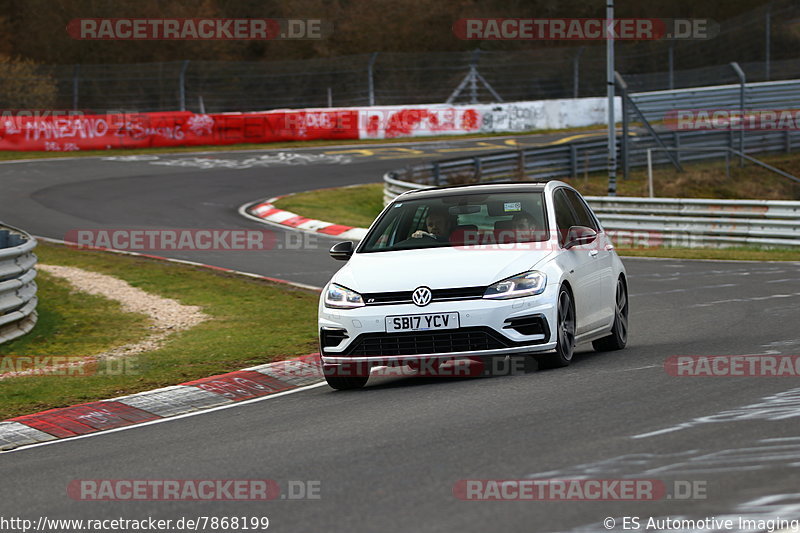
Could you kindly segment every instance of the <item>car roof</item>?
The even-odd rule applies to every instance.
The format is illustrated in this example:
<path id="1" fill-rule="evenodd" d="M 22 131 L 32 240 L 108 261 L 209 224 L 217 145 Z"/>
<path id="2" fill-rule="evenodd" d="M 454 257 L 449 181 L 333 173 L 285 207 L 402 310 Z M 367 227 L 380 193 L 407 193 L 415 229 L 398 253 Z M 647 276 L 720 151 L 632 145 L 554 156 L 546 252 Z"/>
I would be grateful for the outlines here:
<path id="1" fill-rule="evenodd" d="M 406 200 L 460 195 L 465 194 L 482 194 L 506 192 L 543 192 L 548 182 L 519 182 L 493 183 L 460 185 L 456 185 L 415 190 L 402 194 L 396 198 Z"/>

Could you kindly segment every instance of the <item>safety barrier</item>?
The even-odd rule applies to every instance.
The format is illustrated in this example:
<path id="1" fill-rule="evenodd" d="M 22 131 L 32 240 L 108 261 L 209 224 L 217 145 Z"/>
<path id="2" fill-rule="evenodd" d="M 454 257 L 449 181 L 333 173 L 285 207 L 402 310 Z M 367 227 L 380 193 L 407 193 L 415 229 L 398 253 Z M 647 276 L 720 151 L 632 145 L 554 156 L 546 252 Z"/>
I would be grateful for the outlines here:
<path id="1" fill-rule="evenodd" d="M 21 230 L 0 224 L 0 343 L 14 339 L 30 331 L 34 326 L 37 320 L 36 308 L 38 301 L 36 294 L 37 288 L 35 281 L 37 258 L 33 251 L 37 243 L 32 236 Z"/>

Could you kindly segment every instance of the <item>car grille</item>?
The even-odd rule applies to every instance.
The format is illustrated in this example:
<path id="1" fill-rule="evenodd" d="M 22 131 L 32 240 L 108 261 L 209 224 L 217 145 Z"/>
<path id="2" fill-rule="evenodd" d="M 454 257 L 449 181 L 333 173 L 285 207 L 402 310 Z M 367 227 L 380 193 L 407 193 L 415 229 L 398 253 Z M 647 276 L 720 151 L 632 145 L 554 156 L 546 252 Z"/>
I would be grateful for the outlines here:
<path id="1" fill-rule="evenodd" d="M 476 299 L 481 298 L 487 289 L 484 285 L 479 287 L 464 287 L 458 288 L 436 289 L 431 289 L 432 297 L 431 302 Z M 401 291 L 397 292 L 371 293 L 361 294 L 366 305 L 382 305 L 406 303 L 412 303 L 412 291 Z"/>
<path id="2" fill-rule="evenodd" d="M 457 330 L 399 333 L 387 333 L 365 334 L 358 336 L 344 353 L 344 355 L 359 356 L 387 356 L 479 351 L 497 349 L 516 344 L 503 339 L 489 328 L 462 328 Z"/>

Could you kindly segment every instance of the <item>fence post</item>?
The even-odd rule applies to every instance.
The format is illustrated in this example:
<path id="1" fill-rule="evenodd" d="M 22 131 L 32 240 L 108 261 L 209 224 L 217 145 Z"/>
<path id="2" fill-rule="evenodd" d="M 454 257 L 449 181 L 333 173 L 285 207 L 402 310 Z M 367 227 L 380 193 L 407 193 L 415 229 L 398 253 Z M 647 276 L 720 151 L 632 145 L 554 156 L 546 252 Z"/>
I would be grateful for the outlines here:
<path id="1" fill-rule="evenodd" d="M 578 98 L 579 92 L 579 70 L 580 58 L 583 52 L 585 47 L 581 46 L 578 50 L 573 57 L 573 98 Z"/>
<path id="2" fill-rule="evenodd" d="M 628 100 L 627 84 L 618 72 L 615 71 L 615 80 L 621 91 L 622 115 L 622 137 L 621 144 L 622 174 L 624 180 L 629 176 L 629 141 L 628 137 L 629 133 L 628 123 L 629 119 Z"/>
<path id="3" fill-rule="evenodd" d="M 369 60 L 368 65 L 368 84 L 369 106 L 375 106 L 374 81 L 374 65 L 378 56 L 378 52 L 373 52 Z"/>
<path id="4" fill-rule="evenodd" d="M 482 177 L 482 173 L 481 162 L 480 157 L 477 156 L 473 158 L 475 171 L 474 177 L 478 183 L 479 182 L 480 182 Z"/>
<path id="5" fill-rule="evenodd" d="M 524 149 L 520 149 L 518 152 L 518 177 L 520 180 L 524 180 L 526 176 L 525 171 L 525 156 Z"/>
<path id="6" fill-rule="evenodd" d="M 438 162 L 434 162 L 433 165 L 433 169 L 432 167 L 433 173 L 434 183 L 437 187 L 441 185 L 441 175 L 440 166 Z"/>
<path id="7" fill-rule="evenodd" d="M 736 74 L 740 81 L 740 112 L 741 120 L 739 136 L 740 167 L 741 169 L 744 165 L 744 121 L 746 77 L 745 74 L 737 62 L 731 62 L 730 65 Z"/>
<path id="8" fill-rule="evenodd" d="M 671 40 L 668 47 L 668 85 L 670 90 L 674 90 L 674 41 Z"/>
<path id="9" fill-rule="evenodd" d="M 676 158 L 678 163 L 680 164 L 681 162 L 680 141 L 679 131 L 675 131 L 673 134 L 674 138 L 674 142 L 676 150 Z"/>
<path id="10" fill-rule="evenodd" d="M 786 130 L 784 131 L 785 143 L 784 141 L 785 147 L 785 152 L 790 154 L 791 150 L 791 143 L 790 130 Z"/>
<path id="11" fill-rule="evenodd" d="M 770 51 L 771 29 L 771 4 L 768 4 L 766 9 L 765 20 L 765 81 L 770 81 Z"/>
<path id="12" fill-rule="evenodd" d="M 179 107 L 180 111 L 186 111 L 185 77 L 186 71 L 189 64 L 189 60 L 184 60 L 181 65 L 179 77 Z"/>
<path id="13" fill-rule="evenodd" d="M 72 93 L 72 106 L 74 111 L 78 111 L 79 91 L 79 84 L 80 64 L 76 64 L 73 68 Z"/>

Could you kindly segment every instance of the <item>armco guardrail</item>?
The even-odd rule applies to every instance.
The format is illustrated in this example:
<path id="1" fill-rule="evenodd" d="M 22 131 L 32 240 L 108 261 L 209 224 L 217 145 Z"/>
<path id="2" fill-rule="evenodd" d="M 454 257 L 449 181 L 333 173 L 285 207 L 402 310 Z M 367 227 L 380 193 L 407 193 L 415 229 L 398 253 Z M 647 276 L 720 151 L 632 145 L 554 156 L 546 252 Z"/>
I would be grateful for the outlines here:
<path id="1" fill-rule="evenodd" d="M 800 202 L 790 201 L 693 199 L 611 197 L 587 197 L 588 202 L 601 220 L 603 227 L 613 235 L 618 245 L 649 246 L 705 246 L 709 247 L 740 246 L 774 247 L 787 248 L 800 247 Z"/>
<path id="2" fill-rule="evenodd" d="M 681 109 L 740 109 L 740 84 L 635 93 L 629 95 L 649 121 L 663 120 L 669 111 Z M 745 109 L 797 109 L 800 105 L 800 79 L 783 81 L 752 83 L 745 83 Z"/>
<path id="3" fill-rule="evenodd" d="M 777 247 L 800 247 L 800 202 L 783 201 L 727 200 L 707 200 L 651 198 L 591 197 L 590 202 L 607 229 L 638 245 L 709 246 L 747 245 Z M 388 201 L 405 191 L 440 185 L 494 181 L 541 180 L 578 176 L 584 172 L 604 171 L 607 167 L 605 141 L 583 142 L 428 162 L 387 173 L 384 177 L 384 202 Z M 737 141 L 731 131 L 662 134 L 662 139 L 670 146 L 721 148 L 720 155 Z M 777 132 L 749 132 L 745 143 L 748 152 L 771 151 L 789 151 L 800 139 L 800 132 L 781 131 Z M 640 166 L 646 163 L 646 148 L 656 147 L 654 140 L 643 138 L 631 141 L 630 166 Z M 681 161 L 705 159 L 716 154 L 705 152 L 677 152 Z M 666 155 L 653 154 L 658 163 L 667 163 Z"/>
<path id="4" fill-rule="evenodd" d="M 30 331 L 37 321 L 37 287 L 35 282 L 37 257 L 33 252 L 37 241 L 25 232 L 11 227 L 0 225 L 0 343 L 14 339 Z"/>
<path id="5" fill-rule="evenodd" d="M 418 185 L 442 185 L 486 181 L 519 180 L 538 180 L 580 176 L 584 174 L 607 170 L 607 141 L 603 139 L 568 143 L 553 146 L 535 147 L 522 150 L 506 151 L 428 162 L 399 169 L 389 173 L 390 177 L 400 181 Z M 666 146 L 672 148 L 679 161 L 694 161 L 724 157 L 727 149 L 739 149 L 739 132 L 722 131 L 660 132 L 659 137 Z M 745 153 L 788 152 L 800 146 L 800 131 L 747 131 L 744 136 Z M 651 136 L 631 136 L 629 140 L 629 167 L 641 167 L 647 164 L 647 148 L 654 149 L 660 147 Z M 653 164 L 664 164 L 670 161 L 664 151 L 655 151 L 653 155 Z M 719 152 L 680 151 L 680 147 L 691 148 L 720 148 Z M 402 185 L 387 190 L 387 194 L 396 189 L 402 192 Z"/>
<path id="6" fill-rule="evenodd" d="M 800 202 L 787 201 L 616 197 L 587 196 L 587 200 L 602 222 L 604 229 L 608 231 L 619 246 L 649 247 L 653 246 L 710 247 L 743 246 L 788 248 L 800 247 Z M 384 178 L 386 201 L 407 190 L 432 187 L 397 181 L 387 174 Z"/>

